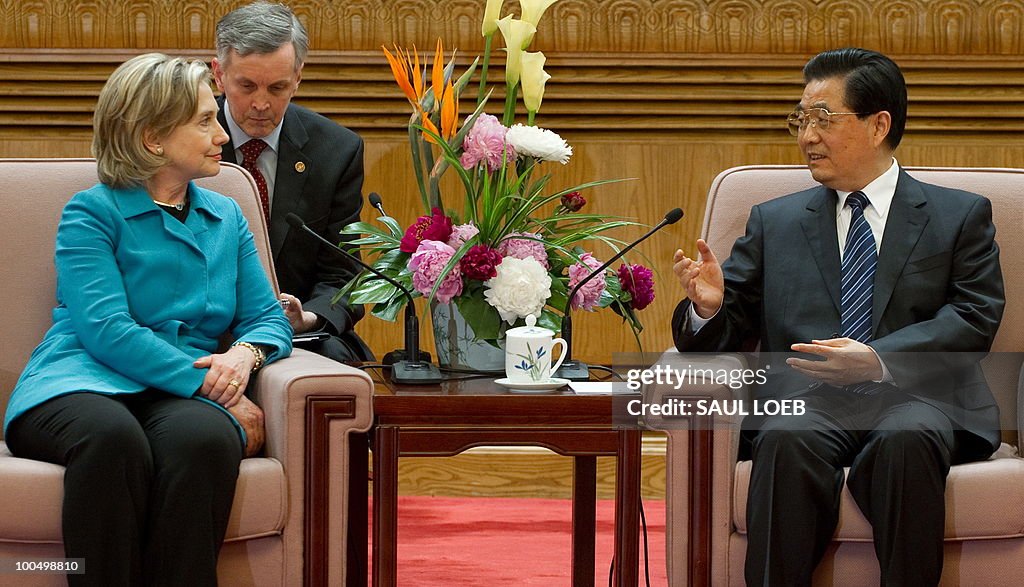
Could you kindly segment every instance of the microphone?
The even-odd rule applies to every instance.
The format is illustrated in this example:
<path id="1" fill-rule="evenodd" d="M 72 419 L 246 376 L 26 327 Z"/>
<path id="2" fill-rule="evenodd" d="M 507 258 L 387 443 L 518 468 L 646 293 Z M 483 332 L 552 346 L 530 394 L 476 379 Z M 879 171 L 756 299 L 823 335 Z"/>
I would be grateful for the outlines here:
<path id="1" fill-rule="evenodd" d="M 412 293 L 401 284 L 342 248 L 332 243 L 308 227 L 300 217 L 293 213 L 288 213 L 285 221 L 294 228 L 302 230 L 328 246 L 333 250 L 394 286 L 405 295 L 408 301 L 405 311 L 405 321 L 404 338 L 405 350 L 404 359 L 391 364 L 392 372 L 391 377 L 394 382 L 406 384 L 432 384 L 441 382 L 443 378 L 438 368 L 431 363 L 420 359 L 419 342 L 419 324 L 414 305 Z"/>
<path id="2" fill-rule="evenodd" d="M 406 353 L 405 349 L 397 349 L 384 355 L 381 362 L 386 365 L 391 365 L 405 357 Z M 382 202 L 381 196 L 375 192 L 371 192 L 368 196 L 369 203 L 380 213 L 382 217 L 391 218 L 385 211 Z M 431 357 L 429 353 L 425 351 L 419 350 L 418 355 L 419 360 L 429 363 L 431 361 Z M 417 335 L 416 339 L 419 340 Z"/>
<path id="3" fill-rule="evenodd" d="M 589 377 L 589 369 L 586 363 L 572 359 L 572 324 L 571 317 L 572 301 L 580 288 L 592 279 L 601 274 L 616 261 L 637 245 L 651 236 L 665 226 L 678 222 L 685 215 L 681 208 L 674 208 L 665 215 L 662 221 L 641 237 L 621 250 L 582 280 L 569 292 L 563 314 L 562 326 L 560 335 L 566 342 L 566 349 L 565 358 L 562 364 L 554 376 L 574 381 L 587 381 Z"/>
<path id="4" fill-rule="evenodd" d="M 373 207 L 379 211 L 382 216 L 388 216 L 386 213 L 382 204 L 382 199 L 380 195 L 375 192 L 371 192 L 368 197 L 369 202 Z"/>

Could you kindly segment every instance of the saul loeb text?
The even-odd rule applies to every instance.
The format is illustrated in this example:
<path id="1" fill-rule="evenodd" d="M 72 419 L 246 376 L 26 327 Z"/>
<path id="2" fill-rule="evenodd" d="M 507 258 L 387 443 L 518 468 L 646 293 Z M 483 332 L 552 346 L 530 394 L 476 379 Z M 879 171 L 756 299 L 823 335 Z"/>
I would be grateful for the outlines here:
<path id="1" fill-rule="evenodd" d="M 690 400 L 674 398 L 658 403 L 648 403 L 640 399 L 629 400 L 626 408 L 630 416 L 678 417 L 693 416 L 733 416 L 768 415 L 799 416 L 805 413 L 804 399 L 773 400 L 775 399 L 746 401 L 738 399 L 721 400 L 703 399 Z"/>

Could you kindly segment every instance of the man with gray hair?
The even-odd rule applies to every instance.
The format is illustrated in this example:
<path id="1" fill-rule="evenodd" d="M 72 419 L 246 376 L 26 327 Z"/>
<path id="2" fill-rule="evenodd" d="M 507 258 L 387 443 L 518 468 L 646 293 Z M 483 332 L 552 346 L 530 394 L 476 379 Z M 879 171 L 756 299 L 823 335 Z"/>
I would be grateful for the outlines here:
<path id="1" fill-rule="evenodd" d="M 363 143 L 357 134 L 312 111 L 290 103 L 300 83 L 309 42 L 305 28 L 286 5 L 258 2 L 238 8 L 221 18 L 216 27 L 216 57 L 211 61 L 215 81 L 221 93 L 219 121 L 232 138 L 222 149 L 222 160 L 242 165 L 254 176 L 268 223 L 273 258 L 286 314 L 297 334 L 322 331 L 330 337 L 312 344 L 311 350 L 339 361 L 372 359 L 372 354 L 352 328 L 364 314 L 363 307 L 330 303 L 336 292 L 359 272 L 359 267 L 289 226 L 285 217 L 292 212 L 305 220 L 308 226 L 331 242 L 340 242 L 339 230 L 358 219 L 362 205 Z"/>

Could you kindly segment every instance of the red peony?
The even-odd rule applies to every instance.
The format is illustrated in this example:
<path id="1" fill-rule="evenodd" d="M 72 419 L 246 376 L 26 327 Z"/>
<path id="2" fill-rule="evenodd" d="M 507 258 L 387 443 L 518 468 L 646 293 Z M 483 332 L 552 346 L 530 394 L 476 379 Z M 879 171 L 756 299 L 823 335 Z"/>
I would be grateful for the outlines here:
<path id="1" fill-rule="evenodd" d="M 647 307 L 655 298 L 653 275 L 652 270 L 640 264 L 623 264 L 617 271 L 622 290 L 629 293 L 631 297 L 630 305 L 635 310 L 641 310 Z"/>
<path id="2" fill-rule="evenodd" d="M 561 197 L 561 205 L 569 212 L 577 212 L 587 203 L 586 199 L 577 191 L 573 191 Z"/>
<path id="3" fill-rule="evenodd" d="M 420 216 L 414 224 L 408 228 L 400 242 L 400 251 L 407 253 L 415 253 L 422 241 L 427 240 L 439 241 L 443 243 L 448 241 L 452 234 L 453 224 L 451 219 L 443 215 L 439 208 L 434 207 L 432 211 L 432 216 Z"/>
<path id="4" fill-rule="evenodd" d="M 496 267 L 502 262 L 503 256 L 495 250 L 485 245 L 480 244 L 472 247 L 466 252 L 460 262 L 460 268 L 463 275 L 468 278 L 483 281 L 493 278 L 497 275 L 497 271 Z"/>

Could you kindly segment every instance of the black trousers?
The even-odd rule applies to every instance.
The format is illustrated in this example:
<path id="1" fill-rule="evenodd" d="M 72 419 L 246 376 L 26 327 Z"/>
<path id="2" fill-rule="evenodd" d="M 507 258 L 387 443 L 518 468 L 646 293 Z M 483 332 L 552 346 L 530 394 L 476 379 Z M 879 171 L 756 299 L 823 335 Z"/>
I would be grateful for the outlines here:
<path id="1" fill-rule="evenodd" d="M 85 575 L 68 575 L 69 585 L 112 586 L 164 585 L 215 586 L 217 556 L 226 531 L 243 449 L 240 437 L 227 414 L 203 402 L 149 390 L 139 394 L 113 397 L 89 393 L 77 393 L 55 398 L 23 414 L 10 424 L 6 439 L 13 455 L 66 466 L 62 518 L 65 557 L 84 558 Z"/>
<path id="2" fill-rule="evenodd" d="M 845 466 L 851 467 L 847 484 L 858 506 L 872 526 L 875 550 L 880 566 L 882 585 L 937 585 L 942 572 L 946 477 L 952 463 L 986 458 L 992 450 L 966 431 L 955 431 L 952 423 L 939 409 L 896 390 L 868 396 L 833 390 L 805 396 L 806 415 L 769 417 L 752 424 L 757 430 L 744 430 L 753 462 L 747 506 L 748 540 L 745 573 L 747 585 L 810 586 L 813 571 L 824 555 L 836 528 Z"/>

